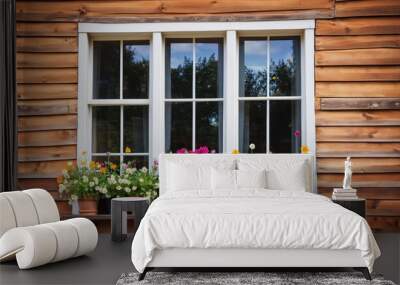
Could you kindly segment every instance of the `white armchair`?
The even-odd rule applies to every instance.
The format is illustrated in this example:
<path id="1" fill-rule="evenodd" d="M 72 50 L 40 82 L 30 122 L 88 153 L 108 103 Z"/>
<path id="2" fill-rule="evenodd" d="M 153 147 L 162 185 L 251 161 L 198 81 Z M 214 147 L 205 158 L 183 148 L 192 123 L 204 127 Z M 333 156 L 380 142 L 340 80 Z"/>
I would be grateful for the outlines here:
<path id="1" fill-rule="evenodd" d="M 42 189 L 31 189 L 23 191 L 16 191 L 0 193 L 0 262 L 16 258 L 18 265 L 20 269 L 26 269 L 83 255 L 95 249 L 98 239 L 98 233 L 96 227 L 90 220 L 83 218 L 77 218 L 61 221 L 55 201 L 49 193 Z"/>

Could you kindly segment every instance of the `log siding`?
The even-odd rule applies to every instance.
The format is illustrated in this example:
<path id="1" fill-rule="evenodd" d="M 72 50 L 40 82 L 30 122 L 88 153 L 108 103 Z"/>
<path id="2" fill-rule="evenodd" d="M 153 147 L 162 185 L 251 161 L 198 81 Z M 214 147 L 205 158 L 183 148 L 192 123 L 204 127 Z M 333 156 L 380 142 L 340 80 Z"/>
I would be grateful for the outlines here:
<path id="1" fill-rule="evenodd" d="M 77 126 L 77 80 L 78 22 L 117 22 L 204 21 L 246 21 L 302 19 L 316 19 L 315 40 L 315 99 L 318 190 L 321 194 L 330 195 L 332 187 L 341 186 L 343 161 L 347 155 L 353 156 L 354 174 L 354 186 L 359 188 L 359 195 L 367 199 L 367 219 L 374 230 L 400 231 L 400 0 L 381 0 L 269 0 L 218 0 L 210 1 L 150 0 L 128 1 L 79 0 L 73 1 L 43 0 L 39 1 L 17 1 L 17 76 L 19 163 L 19 188 L 40 187 L 46 188 L 57 198 L 57 178 L 67 161 L 76 160 Z"/>

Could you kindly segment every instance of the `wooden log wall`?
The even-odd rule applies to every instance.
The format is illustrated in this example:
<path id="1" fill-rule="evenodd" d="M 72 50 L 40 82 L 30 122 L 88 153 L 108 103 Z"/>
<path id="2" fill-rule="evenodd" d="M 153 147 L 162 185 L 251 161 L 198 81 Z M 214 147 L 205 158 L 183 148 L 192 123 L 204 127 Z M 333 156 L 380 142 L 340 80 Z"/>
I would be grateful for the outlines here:
<path id="1" fill-rule="evenodd" d="M 341 184 L 344 158 L 349 155 L 353 157 L 354 172 L 354 186 L 360 189 L 359 195 L 368 199 L 368 221 L 375 230 L 400 231 L 400 0 L 208 0 L 204 1 L 158 0 L 115 1 L 91 0 L 54 0 L 32 1 L 17 1 L 17 80 L 19 143 L 19 188 L 44 187 L 57 196 L 57 184 L 55 179 L 61 172 L 67 161 L 76 159 L 77 113 L 77 53 L 78 49 L 77 22 L 121 22 L 180 21 L 245 21 L 301 19 L 316 19 L 315 55 L 317 156 L 319 192 L 328 196 L 332 188 Z"/>

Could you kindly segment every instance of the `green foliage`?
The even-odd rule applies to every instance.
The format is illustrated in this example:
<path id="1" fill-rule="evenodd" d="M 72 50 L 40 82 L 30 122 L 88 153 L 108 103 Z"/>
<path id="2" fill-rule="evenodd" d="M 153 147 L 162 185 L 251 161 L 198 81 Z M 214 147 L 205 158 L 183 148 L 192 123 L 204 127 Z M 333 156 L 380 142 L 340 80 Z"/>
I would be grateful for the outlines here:
<path id="1" fill-rule="evenodd" d="M 67 167 L 63 172 L 63 176 L 59 180 L 59 192 L 65 195 L 71 200 L 75 200 L 83 198 L 97 198 L 102 196 L 107 198 L 132 196 L 141 197 L 148 197 L 153 201 L 158 195 L 158 183 L 157 166 L 155 165 L 150 170 L 145 167 L 137 170 L 131 163 L 123 164 L 119 167 L 115 164 L 108 161 L 101 163 L 91 161 L 88 163 L 84 158 L 76 165 L 69 163 Z"/>

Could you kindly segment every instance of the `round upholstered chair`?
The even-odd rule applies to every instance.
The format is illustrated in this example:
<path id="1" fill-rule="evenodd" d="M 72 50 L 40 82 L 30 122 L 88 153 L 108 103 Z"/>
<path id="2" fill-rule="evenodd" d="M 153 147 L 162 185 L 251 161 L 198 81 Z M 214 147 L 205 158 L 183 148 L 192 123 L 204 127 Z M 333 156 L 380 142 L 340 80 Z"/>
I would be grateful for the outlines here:
<path id="1" fill-rule="evenodd" d="M 20 269 L 26 269 L 83 255 L 93 251 L 96 247 L 98 239 L 98 233 L 96 227 L 90 220 L 83 218 L 77 218 L 61 221 L 55 201 L 49 193 L 42 189 L 31 189 L 23 191 L 16 191 L 0 193 L 0 261 L 6 261 L 12 259 L 16 259 Z"/>

